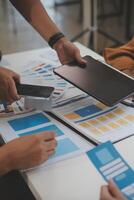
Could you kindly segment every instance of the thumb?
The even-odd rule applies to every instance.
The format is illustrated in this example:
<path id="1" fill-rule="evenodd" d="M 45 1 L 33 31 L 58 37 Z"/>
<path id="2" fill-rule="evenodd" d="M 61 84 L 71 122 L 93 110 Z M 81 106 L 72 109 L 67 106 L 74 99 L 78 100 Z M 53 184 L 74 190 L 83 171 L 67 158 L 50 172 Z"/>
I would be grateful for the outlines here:
<path id="1" fill-rule="evenodd" d="M 112 179 L 110 180 L 109 181 L 108 187 L 110 192 L 113 196 L 114 197 L 118 199 L 124 199 L 125 200 L 123 195 L 116 185 Z"/>
<path id="2" fill-rule="evenodd" d="M 20 83 L 20 75 L 16 73 L 14 73 L 13 78 L 15 82 Z"/>
<path id="3" fill-rule="evenodd" d="M 86 60 L 85 60 L 81 57 L 80 52 L 81 51 L 77 50 L 75 52 L 75 57 L 76 61 L 80 64 L 86 64 Z"/>

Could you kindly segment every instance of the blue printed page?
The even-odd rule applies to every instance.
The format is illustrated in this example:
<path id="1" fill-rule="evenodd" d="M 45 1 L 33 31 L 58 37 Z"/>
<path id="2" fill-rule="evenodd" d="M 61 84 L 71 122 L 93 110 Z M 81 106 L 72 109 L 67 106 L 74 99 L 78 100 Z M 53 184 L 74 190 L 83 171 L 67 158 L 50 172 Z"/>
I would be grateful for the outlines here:
<path id="1" fill-rule="evenodd" d="M 108 107 L 103 104 L 100 102 L 83 93 L 83 95 L 73 96 L 74 92 L 75 94 L 75 89 L 72 89 L 72 94 L 70 91 L 70 97 L 67 98 L 63 100 L 61 98 L 58 103 L 57 101 L 53 107 L 53 113 L 70 125 L 85 135 L 89 138 L 98 143 L 102 143 L 110 140 L 110 141 L 114 142 L 127 137 L 128 136 L 133 135 L 134 125 L 134 109 L 123 105 L 122 104 L 118 104 L 117 106 L 112 107 Z"/>
<path id="2" fill-rule="evenodd" d="M 52 164 L 61 160 L 62 160 L 74 157 L 84 153 L 88 150 L 90 150 L 93 146 L 91 145 L 86 141 L 76 134 L 68 128 L 63 125 L 43 112 L 38 111 L 34 111 L 34 112 L 29 113 L 7 118 L 1 120 L 0 126 L 2 130 L 1 132 L 3 136 L 6 140 L 7 142 L 18 137 L 22 137 L 31 135 L 38 134 L 43 131 L 51 131 L 55 132 L 57 142 L 57 146 L 54 155 L 52 155 L 46 163 L 39 167 L 43 167 Z"/>
<path id="3" fill-rule="evenodd" d="M 88 158 L 91 160 L 96 168 L 106 181 L 113 179 L 113 180 L 122 192 L 130 199 L 134 199 L 134 172 L 132 169 L 122 157 L 115 148 L 111 142 L 107 142 L 101 145 L 100 145 L 93 149 L 88 152 L 87 153 Z"/>

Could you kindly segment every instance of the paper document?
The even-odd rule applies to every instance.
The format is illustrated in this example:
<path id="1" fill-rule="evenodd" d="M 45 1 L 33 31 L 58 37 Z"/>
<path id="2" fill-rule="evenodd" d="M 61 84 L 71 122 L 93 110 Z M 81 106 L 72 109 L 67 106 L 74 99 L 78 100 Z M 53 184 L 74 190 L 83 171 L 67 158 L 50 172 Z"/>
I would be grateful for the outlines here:
<path id="1" fill-rule="evenodd" d="M 24 106 L 24 99 L 23 97 L 18 101 L 16 101 L 11 104 L 11 105 L 6 103 L 6 105 L 4 105 L 4 104 L 1 100 L 0 105 L 0 118 L 3 118 L 16 115 L 24 113 L 26 113 L 30 112 L 34 109 L 26 109 Z"/>
<path id="2" fill-rule="evenodd" d="M 57 64 L 47 60 L 45 62 L 39 63 L 21 72 L 21 82 L 26 84 L 30 84 L 46 86 L 51 86 L 55 88 L 54 92 L 53 93 L 53 98 L 54 100 L 63 96 L 66 91 L 68 87 L 68 83 L 64 80 L 61 78 L 57 76 L 53 73 L 53 69 L 57 67 Z"/>
<path id="3" fill-rule="evenodd" d="M 92 150 L 86 153 L 90 160 L 91 160 L 98 171 L 103 177 L 106 181 L 113 179 L 113 180 L 119 188 L 124 194 L 127 198 L 128 199 L 134 199 L 134 172 L 132 169 L 122 157 L 115 148 L 110 141 L 103 144 L 98 146 Z"/>
<path id="4" fill-rule="evenodd" d="M 12 69 L 18 70 L 24 83 L 44 85 L 50 85 L 55 87 L 53 98 L 53 113 L 86 136 L 98 143 L 101 143 L 110 140 L 114 142 L 131 135 L 134 134 L 134 109 L 129 107 L 124 106 L 120 104 L 112 108 L 106 107 L 106 106 L 87 95 L 83 92 L 59 77 L 53 74 L 53 69 L 58 66 L 60 66 L 60 63 L 57 54 L 49 48 L 45 48 L 47 49 L 42 49 L 25 52 L 4 56 L 3 59 L 7 61 Z M 22 102 L 16 102 L 13 106 L 13 110 L 16 114 L 20 114 L 24 107 Z M 0 111 L 3 112 L 3 106 L 1 103 L 0 107 Z M 28 112 L 25 109 L 24 112 Z M 16 68 L 12 67 L 16 66 Z"/>
<path id="5" fill-rule="evenodd" d="M 66 122 L 91 139 L 97 142 L 97 143 L 101 143 L 105 142 L 109 140 L 113 142 L 117 141 L 121 139 L 134 134 L 134 109 L 120 104 L 111 108 L 108 107 L 89 96 L 87 95 L 80 95 L 76 97 L 73 96 L 63 101 L 60 100 L 59 103 L 55 104 L 53 108 L 53 113 Z"/>
<path id="6" fill-rule="evenodd" d="M 36 111 L 29 113 L 7 118 L 2 119 L 0 123 L 1 133 L 4 138 L 7 142 L 18 137 L 27 136 L 27 135 L 36 134 L 43 131 L 54 131 L 56 134 L 57 145 L 55 154 L 51 156 L 47 162 L 45 164 L 41 165 L 41 167 L 46 166 L 55 162 L 76 156 L 86 152 L 88 150 L 92 148 L 92 146 L 87 142 L 79 136 L 75 134 L 71 130 L 52 118 L 50 117 L 46 114 L 42 112 Z"/>

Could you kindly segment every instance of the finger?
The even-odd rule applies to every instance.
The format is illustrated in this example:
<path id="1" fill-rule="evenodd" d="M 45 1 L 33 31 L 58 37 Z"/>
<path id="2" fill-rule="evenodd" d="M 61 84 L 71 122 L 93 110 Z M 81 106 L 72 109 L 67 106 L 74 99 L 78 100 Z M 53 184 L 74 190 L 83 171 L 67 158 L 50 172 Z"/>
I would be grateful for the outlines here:
<path id="1" fill-rule="evenodd" d="M 11 97 L 14 101 L 17 100 L 21 99 L 20 98 L 17 92 L 16 86 L 14 81 L 11 77 L 10 82 L 9 89 L 9 93 Z"/>
<path id="2" fill-rule="evenodd" d="M 9 92 L 7 91 L 9 90 L 8 87 L 5 91 L 5 100 L 10 104 L 14 101 Z"/>
<path id="3" fill-rule="evenodd" d="M 109 190 L 113 196 L 113 197 L 120 198 L 118 199 L 123 198 L 123 195 L 116 185 L 113 181 L 112 179 L 110 180 L 109 180 L 108 184 L 109 182 L 108 186 Z"/>
<path id="4" fill-rule="evenodd" d="M 102 186 L 101 188 L 100 197 L 101 200 L 113 200 L 111 194 L 109 193 L 108 186 L 104 185 L 106 186 Z"/>
<path id="5" fill-rule="evenodd" d="M 57 54 L 58 52 L 58 56 L 60 60 L 60 61 L 63 65 L 66 64 L 67 64 L 72 61 L 70 57 L 67 52 L 65 53 L 63 49 L 62 50 L 58 50 Z"/>
<path id="6" fill-rule="evenodd" d="M 50 156 L 54 154 L 55 152 L 55 150 L 52 150 L 47 152 L 48 156 Z"/>
<path id="7" fill-rule="evenodd" d="M 0 90 L 0 100 L 3 100 L 1 101 L 6 100 L 7 100 L 7 93 L 5 88 L 3 87 L 1 87 Z"/>
<path id="8" fill-rule="evenodd" d="M 66 60 L 68 59 L 64 60 L 61 61 L 62 65 L 64 65 L 69 63 L 73 60 L 70 59 Z"/>
<path id="9" fill-rule="evenodd" d="M 39 136 L 43 141 L 47 141 L 52 140 L 55 138 L 55 133 L 54 132 L 44 131 L 45 132 L 41 132 Z"/>
<path id="10" fill-rule="evenodd" d="M 76 59 L 78 63 L 82 64 L 86 64 L 88 62 L 82 58 L 80 54 L 80 51 L 78 50 L 76 50 L 75 55 L 75 59 Z"/>
<path id="11" fill-rule="evenodd" d="M 123 72 L 130 76 L 134 77 L 134 70 L 128 69 L 124 70 L 123 71 Z"/>
<path id="12" fill-rule="evenodd" d="M 50 151 L 55 149 L 56 145 L 56 142 L 53 138 L 53 140 L 45 142 L 46 150 L 46 151 Z"/>
<path id="13" fill-rule="evenodd" d="M 9 96 L 7 98 L 7 102 L 11 105 L 15 100 Z"/>
<path id="14" fill-rule="evenodd" d="M 13 77 L 14 81 L 18 83 L 20 83 L 20 75 L 16 73 L 15 73 Z"/>

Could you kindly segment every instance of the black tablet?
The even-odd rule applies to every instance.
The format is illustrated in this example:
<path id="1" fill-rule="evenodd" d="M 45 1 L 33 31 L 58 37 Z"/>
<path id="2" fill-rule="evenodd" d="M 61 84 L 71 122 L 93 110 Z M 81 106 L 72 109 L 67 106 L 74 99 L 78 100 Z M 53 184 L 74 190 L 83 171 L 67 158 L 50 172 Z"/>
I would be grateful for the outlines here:
<path id="1" fill-rule="evenodd" d="M 16 83 L 16 85 L 17 91 L 19 95 L 23 95 L 36 97 L 40 97 L 49 98 L 54 90 L 54 87 L 44 86 L 34 85 L 22 84 Z"/>
<path id="2" fill-rule="evenodd" d="M 55 73 L 71 83 L 88 94 L 92 96 L 103 103 L 108 106 L 113 106 L 129 96 L 134 94 L 134 79 L 124 74 L 116 69 L 97 60 L 89 56 L 85 56 L 84 58 L 87 62 L 87 64 L 85 65 L 80 65 L 74 61 L 67 65 L 64 65 L 54 70 Z"/>

